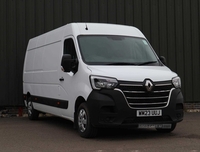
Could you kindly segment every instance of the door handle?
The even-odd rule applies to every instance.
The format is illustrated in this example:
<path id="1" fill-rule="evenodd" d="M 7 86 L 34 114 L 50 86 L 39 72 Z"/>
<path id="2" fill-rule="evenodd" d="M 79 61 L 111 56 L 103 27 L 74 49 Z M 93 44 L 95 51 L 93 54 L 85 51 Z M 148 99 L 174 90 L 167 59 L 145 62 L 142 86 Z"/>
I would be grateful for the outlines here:
<path id="1" fill-rule="evenodd" d="M 64 81 L 64 78 L 62 77 L 58 80 L 63 81 Z"/>

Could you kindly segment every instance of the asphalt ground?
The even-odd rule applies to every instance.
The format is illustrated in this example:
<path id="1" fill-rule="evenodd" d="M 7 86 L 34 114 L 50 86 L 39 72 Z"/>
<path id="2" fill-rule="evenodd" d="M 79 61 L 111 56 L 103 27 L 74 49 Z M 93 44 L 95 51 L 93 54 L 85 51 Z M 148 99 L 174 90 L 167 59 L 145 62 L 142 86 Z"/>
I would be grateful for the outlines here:
<path id="1" fill-rule="evenodd" d="M 31 121 L 26 117 L 14 117 L 0 118 L 0 152 L 200 152 L 200 113 L 185 113 L 184 120 L 178 124 L 175 130 L 171 133 L 160 133 L 153 129 L 101 129 L 97 137 L 92 139 L 86 139 L 82 138 L 78 135 L 77 131 L 73 129 L 73 123 L 67 120 L 51 116 L 40 117 L 38 121 Z"/>

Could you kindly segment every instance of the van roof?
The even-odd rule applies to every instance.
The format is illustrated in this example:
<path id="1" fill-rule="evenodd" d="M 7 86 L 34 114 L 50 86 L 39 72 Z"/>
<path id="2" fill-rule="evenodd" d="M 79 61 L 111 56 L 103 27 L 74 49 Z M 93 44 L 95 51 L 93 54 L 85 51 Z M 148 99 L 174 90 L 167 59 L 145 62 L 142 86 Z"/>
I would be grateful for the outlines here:
<path id="1" fill-rule="evenodd" d="M 116 24 L 100 23 L 71 23 L 61 27 L 48 32 L 31 39 L 29 42 L 27 49 L 28 50 L 45 45 L 56 42 L 56 41 L 60 41 L 65 37 L 72 35 L 76 37 L 80 35 L 124 35 L 129 36 L 140 37 L 145 38 L 143 34 L 136 28 L 132 26 L 120 25 Z"/>
<path id="2" fill-rule="evenodd" d="M 144 37 L 144 35 L 136 28 L 132 26 L 120 25 L 116 24 L 100 23 L 73 23 L 70 25 L 74 26 L 77 25 L 79 29 L 79 33 L 78 35 L 92 34 L 99 35 L 97 34 L 115 35 L 125 35 L 129 36 Z"/>

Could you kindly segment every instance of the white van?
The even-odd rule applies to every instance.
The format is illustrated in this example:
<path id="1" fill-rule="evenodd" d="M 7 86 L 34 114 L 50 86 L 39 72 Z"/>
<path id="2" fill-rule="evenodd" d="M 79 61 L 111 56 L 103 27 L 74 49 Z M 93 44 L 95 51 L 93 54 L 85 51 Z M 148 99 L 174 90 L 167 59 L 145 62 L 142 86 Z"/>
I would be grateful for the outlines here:
<path id="1" fill-rule="evenodd" d="M 164 65 L 165 57 L 158 57 L 144 35 L 135 27 L 111 24 L 87 23 L 71 23 L 59 28 L 34 38 L 29 41 L 25 58 L 23 76 L 23 92 L 25 105 L 27 106 L 29 119 L 33 120 L 37 119 L 40 112 L 44 113 L 48 113 L 65 118 L 72 121 L 82 137 L 94 137 L 97 133 L 98 129 L 102 127 L 121 127 L 125 126 L 141 128 L 154 128 L 159 131 L 170 132 L 174 130 L 177 122 L 183 121 L 183 97 L 181 91 L 181 82 L 179 76 Z"/>

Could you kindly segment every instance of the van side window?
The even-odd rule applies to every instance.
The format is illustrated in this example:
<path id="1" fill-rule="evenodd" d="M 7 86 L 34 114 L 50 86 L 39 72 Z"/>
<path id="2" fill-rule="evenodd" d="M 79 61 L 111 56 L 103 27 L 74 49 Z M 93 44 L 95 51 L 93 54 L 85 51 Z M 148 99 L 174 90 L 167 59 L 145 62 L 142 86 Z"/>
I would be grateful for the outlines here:
<path id="1" fill-rule="evenodd" d="M 70 54 L 72 58 L 73 59 L 77 59 L 76 51 L 75 48 L 74 44 L 73 39 L 69 38 L 70 39 L 66 39 L 64 42 L 64 54 Z"/>

